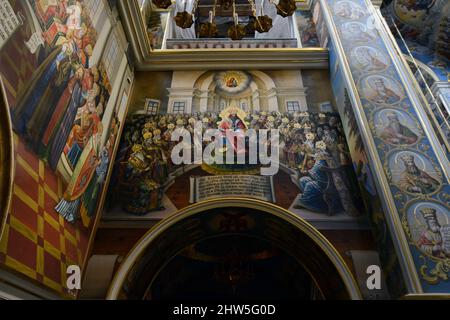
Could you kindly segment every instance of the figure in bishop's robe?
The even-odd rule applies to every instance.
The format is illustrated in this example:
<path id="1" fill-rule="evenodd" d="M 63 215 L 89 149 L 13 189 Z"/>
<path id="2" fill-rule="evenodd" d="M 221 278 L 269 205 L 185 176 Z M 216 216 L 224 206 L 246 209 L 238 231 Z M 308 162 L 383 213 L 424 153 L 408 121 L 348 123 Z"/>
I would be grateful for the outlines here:
<path id="1" fill-rule="evenodd" d="M 417 243 L 417 244 L 422 251 L 432 256 L 445 259 L 445 258 L 450 257 L 450 251 L 445 248 L 444 244 L 444 240 L 442 232 L 442 227 L 438 220 L 437 215 L 436 209 L 432 208 L 424 208 L 419 210 L 423 217 L 426 223 L 425 228 L 422 232 Z"/>
<path id="2" fill-rule="evenodd" d="M 412 144 L 418 141 L 418 136 L 407 126 L 401 123 L 397 114 L 390 111 L 387 115 L 387 121 L 386 125 L 380 135 L 381 138 L 393 144 Z"/>
<path id="3" fill-rule="evenodd" d="M 245 133 L 248 127 L 245 121 L 246 114 L 243 110 L 239 108 L 233 103 L 230 107 L 226 109 L 220 114 L 221 120 L 218 127 L 220 133 L 221 133 L 223 141 L 223 145 L 222 152 L 226 152 L 231 146 L 237 154 L 245 153 Z M 238 143 L 239 140 L 242 143 Z"/>
<path id="4" fill-rule="evenodd" d="M 415 156 L 410 154 L 401 156 L 401 160 L 403 161 L 405 169 L 401 174 L 398 184 L 400 188 L 408 192 L 418 194 L 429 194 L 434 192 L 439 189 L 441 182 L 431 176 L 424 170 L 420 169 L 417 165 Z"/>
<path id="5" fill-rule="evenodd" d="M 26 93 L 21 96 L 12 112 L 12 120 L 15 131 L 25 139 L 34 150 L 38 154 L 43 136 L 48 126 L 57 104 L 68 84 L 73 68 L 73 64 L 78 60 L 76 46 L 73 40 L 73 35 L 68 33 L 60 46 L 57 47 L 43 62 L 34 73 L 29 85 L 26 90 Z"/>
<path id="6" fill-rule="evenodd" d="M 88 93 L 92 88 L 94 84 L 94 78 L 90 70 L 85 69 L 80 65 L 73 78 L 69 81 L 69 85 L 63 94 L 58 104 L 48 127 L 44 135 L 43 143 L 47 151 L 45 152 L 50 166 L 53 170 L 55 170 L 62 154 L 77 115 L 78 110 L 85 104 Z"/>

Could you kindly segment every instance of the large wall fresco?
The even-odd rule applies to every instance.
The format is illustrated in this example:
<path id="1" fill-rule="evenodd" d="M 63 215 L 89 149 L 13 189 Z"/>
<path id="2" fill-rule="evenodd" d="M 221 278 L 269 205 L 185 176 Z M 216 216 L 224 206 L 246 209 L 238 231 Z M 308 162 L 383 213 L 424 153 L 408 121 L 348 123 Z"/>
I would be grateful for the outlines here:
<path id="1" fill-rule="evenodd" d="M 104 219 L 117 217 L 125 212 L 130 216 L 147 218 L 167 216 L 192 203 L 193 187 L 189 179 L 196 177 L 233 175 L 238 176 L 260 176 L 260 164 L 206 164 L 181 165 L 173 163 L 171 155 L 178 142 L 170 140 L 176 129 L 194 133 L 196 123 L 201 123 L 202 135 L 208 128 L 218 132 L 230 127 L 238 133 L 249 129 L 262 130 L 278 129 L 280 133 L 279 155 L 280 169 L 272 178 L 275 197 L 268 200 L 303 217 L 348 217 L 356 219 L 364 213 L 358 198 L 359 189 L 350 159 L 343 128 L 333 102 L 327 72 L 319 71 L 280 70 L 276 71 L 181 71 L 138 74 L 123 137 L 109 194 L 109 209 Z M 235 145 L 229 139 L 222 153 Z M 203 150 L 208 147 L 208 142 L 204 141 L 201 146 Z M 223 197 L 231 195 L 224 191 Z M 320 85 L 322 90 L 315 90 Z"/>
<path id="2" fill-rule="evenodd" d="M 0 243 L 0 263 L 21 273 L 62 294 L 66 294 L 66 270 L 68 265 L 85 266 L 92 236 L 94 232 L 105 184 L 125 110 L 123 105 L 115 103 L 120 90 L 116 83 L 122 80 L 114 66 L 121 64 L 124 53 L 113 30 L 110 37 L 100 37 L 101 28 L 111 28 L 107 11 L 107 4 L 102 1 L 36 1 L 10 1 L 15 12 L 20 13 L 22 24 L 0 51 L 0 75 L 5 86 L 14 133 L 16 163 L 13 196 L 11 207 Z M 114 47 L 114 56 L 109 53 Z"/>
<path id="3" fill-rule="evenodd" d="M 450 59 L 450 46 L 449 48 L 450 28 L 449 20 L 450 14 L 450 3 L 444 0 L 409 1 L 401 0 L 394 0 L 383 7 L 383 13 L 387 18 L 389 24 L 395 23 L 399 29 L 403 37 L 412 42 L 429 49 L 432 51 L 445 58 Z M 393 28 L 393 34 L 398 36 L 397 32 Z"/>
<path id="4" fill-rule="evenodd" d="M 440 161 L 445 159 L 438 159 L 429 138 L 421 124 L 416 111 L 385 44 L 380 36 L 380 29 L 374 27 L 373 19 L 374 12 L 370 4 L 362 0 L 358 1 L 335 0 L 321 3 L 322 8 L 331 13 L 332 19 L 330 26 L 337 31 L 350 71 L 363 107 L 363 114 L 370 126 L 370 135 L 375 143 L 377 156 L 383 165 L 389 185 L 391 195 L 397 208 L 398 215 L 397 220 L 401 221 L 417 271 L 423 291 L 429 293 L 449 292 L 450 287 L 448 276 L 448 267 L 450 263 L 449 230 L 450 205 L 449 196 L 450 189 L 446 175 Z"/>

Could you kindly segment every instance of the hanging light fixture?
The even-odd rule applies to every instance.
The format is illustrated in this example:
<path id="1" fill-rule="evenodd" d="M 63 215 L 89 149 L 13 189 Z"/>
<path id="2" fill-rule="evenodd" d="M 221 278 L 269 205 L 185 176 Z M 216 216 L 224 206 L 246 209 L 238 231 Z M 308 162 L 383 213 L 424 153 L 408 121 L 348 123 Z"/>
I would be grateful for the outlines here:
<path id="1" fill-rule="evenodd" d="M 283 17 L 286 17 L 294 15 L 293 14 L 296 10 L 296 4 L 295 0 L 276 0 L 274 0 L 279 2 L 277 3 L 274 2 L 274 3 L 277 9 L 277 14 Z"/>
<path id="2" fill-rule="evenodd" d="M 252 24 L 253 24 L 252 29 L 257 31 L 260 33 L 264 33 L 269 31 L 272 27 L 272 18 L 266 15 L 264 15 L 264 9 L 263 11 L 264 4 L 264 0 L 262 0 L 260 11 L 261 15 L 259 16 L 257 15 L 255 2 L 252 0 L 248 0 L 249 3 L 252 9 L 252 13 L 253 15 L 250 20 Z"/>
<path id="3" fill-rule="evenodd" d="M 199 0 L 195 0 L 191 13 L 187 12 L 187 0 L 185 0 L 184 3 L 184 11 L 182 12 L 178 12 L 176 16 L 174 18 L 176 25 L 181 28 L 186 29 L 190 28 L 193 24 L 194 22 L 194 18 L 193 18 L 197 9 L 198 4 Z"/>
<path id="4" fill-rule="evenodd" d="M 212 38 L 216 36 L 218 33 L 217 25 L 214 21 L 216 13 L 217 1 L 218 0 L 215 0 L 214 5 L 213 11 L 209 11 L 209 21 L 206 23 L 200 25 L 200 29 L 199 33 L 200 37 Z"/>
<path id="5" fill-rule="evenodd" d="M 233 13 L 234 25 L 229 28 L 227 32 L 229 38 L 233 40 L 241 40 L 246 34 L 245 26 L 239 24 L 239 17 L 237 13 L 236 14 L 236 9 L 235 0 L 233 0 L 232 6 L 233 10 Z"/>
<path id="6" fill-rule="evenodd" d="M 213 10 L 209 12 L 209 21 L 200 25 L 199 33 L 201 37 L 215 37 L 218 33 L 217 25 L 214 21 L 216 16 L 216 8 L 218 4 L 225 10 L 229 10 L 232 6 L 234 25 L 228 29 L 228 36 L 233 40 L 241 40 L 246 34 L 246 29 L 250 31 L 256 31 L 260 33 L 268 32 L 273 26 L 272 18 L 264 14 L 263 5 L 265 0 L 262 0 L 261 11 L 258 17 L 254 0 L 248 0 L 251 7 L 252 14 L 249 18 L 249 23 L 245 26 L 239 24 L 239 18 L 236 12 L 236 5 L 235 0 L 215 0 Z M 184 11 L 177 13 L 174 19 L 177 26 L 184 29 L 191 28 L 194 22 L 195 16 L 200 0 L 195 0 L 191 13 L 187 11 L 187 0 L 184 0 Z M 295 0 L 269 0 L 277 9 L 277 14 L 283 17 L 292 16 L 296 9 L 296 4 Z M 172 4 L 171 0 L 152 0 L 153 4 L 160 8 L 166 9 Z"/>
<path id="7" fill-rule="evenodd" d="M 170 0 L 152 0 L 152 3 L 159 8 L 163 9 L 167 9 L 170 5 L 171 7 L 172 1 Z"/>
<path id="8" fill-rule="evenodd" d="M 223 9 L 228 10 L 229 10 L 231 6 L 232 8 L 233 2 L 233 0 L 219 0 L 219 4 Z"/>

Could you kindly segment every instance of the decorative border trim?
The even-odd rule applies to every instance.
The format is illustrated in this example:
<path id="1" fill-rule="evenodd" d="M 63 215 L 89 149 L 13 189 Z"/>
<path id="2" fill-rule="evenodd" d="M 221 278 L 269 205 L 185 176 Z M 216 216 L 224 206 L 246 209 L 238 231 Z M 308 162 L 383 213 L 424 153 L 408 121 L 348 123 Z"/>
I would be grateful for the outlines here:
<path id="1" fill-rule="evenodd" d="M 190 50 L 178 49 L 156 50 L 151 49 L 145 25 L 136 0 L 131 1 L 119 1 L 118 5 L 125 31 L 131 43 L 131 47 L 134 54 L 136 68 L 141 71 L 186 70 L 226 70 L 231 68 L 236 69 L 274 69 L 309 68 L 324 69 L 328 68 L 328 50 L 321 48 L 285 48 L 243 49 L 214 49 Z"/>

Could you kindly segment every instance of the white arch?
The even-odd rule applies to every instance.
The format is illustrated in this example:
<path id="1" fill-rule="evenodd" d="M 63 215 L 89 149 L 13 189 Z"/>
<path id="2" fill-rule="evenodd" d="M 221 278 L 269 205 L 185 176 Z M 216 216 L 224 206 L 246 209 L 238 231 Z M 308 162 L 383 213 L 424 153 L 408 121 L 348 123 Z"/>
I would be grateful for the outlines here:
<path id="1" fill-rule="evenodd" d="M 252 93 L 252 98 L 253 110 L 260 111 L 261 107 L 260 98 L 267 98 L 269 107 L 269 111 L 279 111 L 279 104 L 277 95 L 276 84 L 272 78 L 264 72 L 256 70 L 251 70 L 247 72 L 253 77 L 250 86 Z M 212 71 L 206 71 L 197 77 L 197 79 L 192 83 L 193 89 L 199 90 L 200 94 L 200 101 L 199 112 L 206 112 L 208 109 L 208 102 L 209 92 L 211 92 L 211 88 L 215 88 L 216 86 L 214 82 L 216 72 Z M 258 86 L 258 82 L 254 79 L 258 79 L 262 86 Z"/>
<path id="2" fill-rule="evenodd" d="M 274 82 L 272 78 L 262 71 L 253 70 L 248 72 L 255 77 L 260 79 L 264 84 L 266 90 L 270 90 L 276 88 L 275 82 Z"/>

